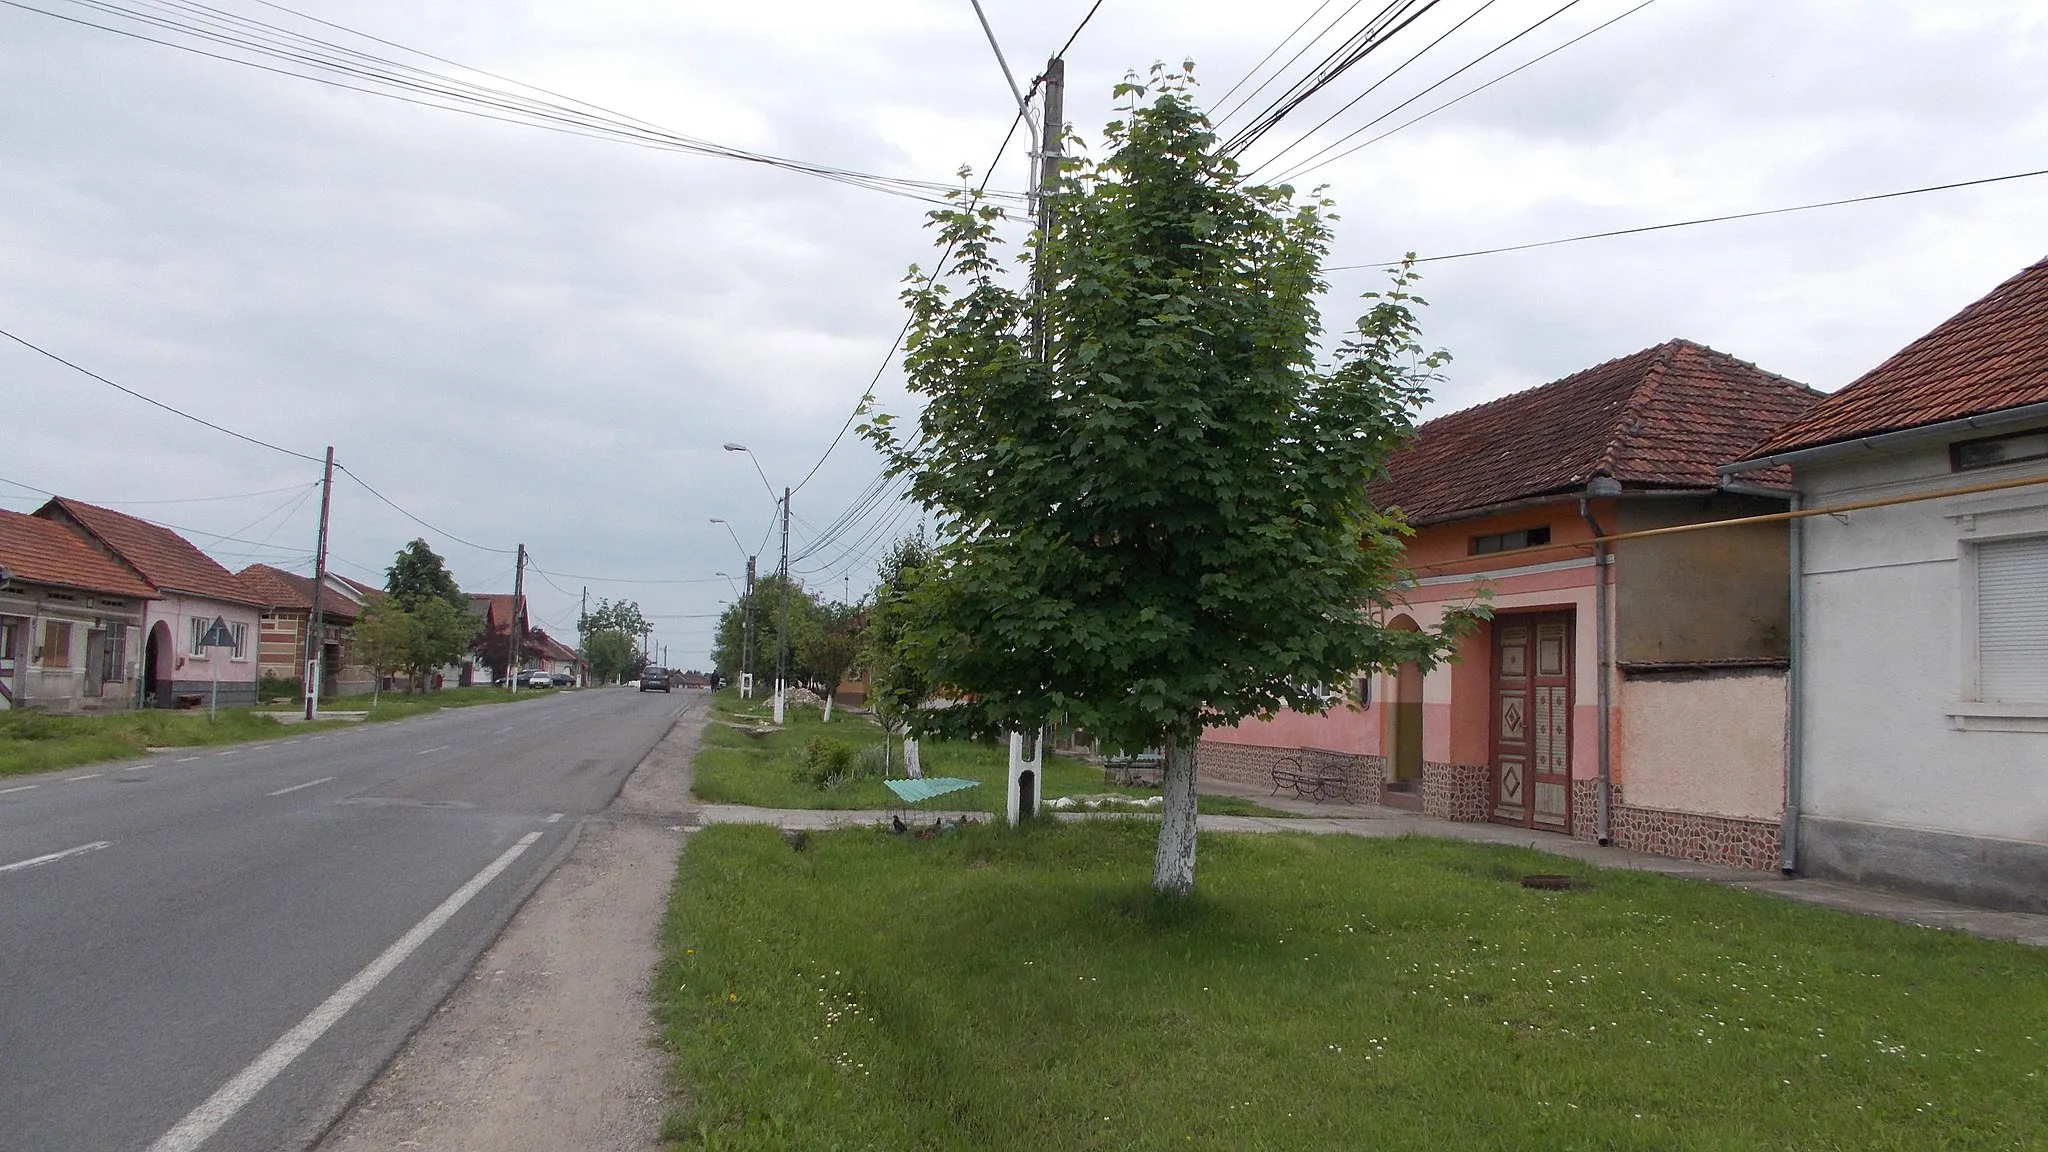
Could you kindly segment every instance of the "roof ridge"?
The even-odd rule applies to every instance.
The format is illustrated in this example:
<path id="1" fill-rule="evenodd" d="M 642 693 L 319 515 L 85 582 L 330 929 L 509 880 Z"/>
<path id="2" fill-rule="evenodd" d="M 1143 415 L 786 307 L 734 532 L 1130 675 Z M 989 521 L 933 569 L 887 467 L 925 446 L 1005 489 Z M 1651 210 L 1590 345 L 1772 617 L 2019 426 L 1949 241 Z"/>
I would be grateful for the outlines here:
<path id="1" fill-rule="evenodd" d="M 1665 371 L 1677 351 L 1691 343 L 1680 338 L 1674 338 L 1652 348 L 1654 354 L 1643 376 L 1631 390 L 1628 401 L 1623 404 L 1612 425 L 1601 455 L 1594 461 L 1592 476 L 1613 475 L 1623 446 L 1633 434 L 1632 429 L 1654 398 L 1664 378 Z"/>

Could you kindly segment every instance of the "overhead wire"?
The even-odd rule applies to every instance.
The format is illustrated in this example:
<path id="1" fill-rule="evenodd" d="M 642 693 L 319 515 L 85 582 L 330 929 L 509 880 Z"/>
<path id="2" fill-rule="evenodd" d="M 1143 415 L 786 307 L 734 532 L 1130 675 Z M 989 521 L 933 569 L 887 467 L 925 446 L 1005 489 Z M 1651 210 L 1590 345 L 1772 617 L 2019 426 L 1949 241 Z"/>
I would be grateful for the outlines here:
<path id="1" fill-rule="evenodd" d="M 1393 0 L 1362 28 L 1348 37 L 1306 76 L 1292 83 L 1263 111 L 1223 142 L 1221 151 L 1238 156 L 1310 99 L 1359 63 L 1392 41 L 1435 8 L 1442 0 Z"/>
<path id="2" fill-rule="evenodd" d="M 518 549 L 505 549 L 477 543 L 456 535 L 429 522 L 394 502 L 364 480 L 344 464 L 337 460 L 334 467 L 375 498 L 415 523 L 450 540 L 479 551 L 503 555 L 515 555 Z"/>
<path id="3" fill-rule="evenodd" d="M 133 0 L 140 8 L 109 0 L 47 0 L 221 47 L 226 52 L 78 17 L 17 0 L 0 0 L 9 6 L 72 23 L 264 71 L 428 107 L 575 135 L 766 165 L 871 190 L 938 203 L 950 184 L 887 176 L 724 145 L 664 129 L 649 122 L 513 80 L 505 82 L 557 98 L 543 100 L 391 60 L 276 25 L 188 0 Z M 500 80 L 499 76 L 272 4 L 272 8 L 412 54 Z M 289 67 L 273 66 L 234 52 L 267 58 Z M 1002 192 L 991 195 L 1021 199 L 1021 194 Z"/>
<path id="4" fill-rule="evenodd" d="M 1526 62 L 1451 99 L 1435 106 L 1381 133 L 1326 159 L 1316 160 L 1323 153 L 1316 153 L 1277 178 L 1282 181 L 1294 179 L 1342 159 L 1402 131 L 1499 83 L 1611 26 L 1623 19 L 1650 6 L 1656 0 L 1643 0 L 1633 7 L 1571 38 Z M 1385 118 L 1380 117 L 1339 139 L 1335 144 L 1340 144 Z M 1396 111 L 1412 102 L 1412 98 L 1389 112 Z M 1551 17 L 1547 17 L 1529 30 L 1548 22 Z M 1416 95 L 1422 96 L 1442 83 Z M 1447 80 L 1458 74 L 1454 73 Z"/>
<path id="5" fill-rule="evenodd" d="M 1303 43 L 1292 56 L 1234 106 L 1229 105 L 1230 97 L 1247 82 L 1296 35 L 1300 33 L 1333 0 L 1325 0 L 1307 18 L 1248 73 L 1235 84 L 1214 105 L 1213 119 L 1216 124 L 1221 125 L 1240 111 L 1269 86 L 1276 81 L 1317 43 L 1325 38 L 1365 1 L 1353 0 L 1320 31 Z"/>
<path id="6" fill-rule="evenodd" d="M 1431 263 L 1543 248 L 1592 240 L 1648 233 L 1708 224 L 1764 217 L 1878 201 L 1935 192 L 2048 176 L 2048 168 L 2002 175 L 1775 208 L 1710 216 L 1643 226 L 1597 232 L 1533 242 L 1471 250 L 1425 257 L 1327 267 L 1327 272 L 1398 267 L 1404 263 Z"/>
<path id="7" fill-rule="evenodd" d="M 0 328 L 0 335 L 34 352 L 125 394 L 184 419 L 245 442 L 316 464 L 324 463 L 322 459 L 240 432 L 191 413 L 127 387 L 36 344 L 10 331 Z"/>

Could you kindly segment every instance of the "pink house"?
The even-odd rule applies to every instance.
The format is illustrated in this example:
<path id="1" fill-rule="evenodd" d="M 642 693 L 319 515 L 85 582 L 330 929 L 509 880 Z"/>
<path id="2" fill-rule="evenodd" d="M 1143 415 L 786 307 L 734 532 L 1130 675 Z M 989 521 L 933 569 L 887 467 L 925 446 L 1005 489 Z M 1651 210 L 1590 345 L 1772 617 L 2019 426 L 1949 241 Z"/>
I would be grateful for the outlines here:
<path id="1" fill-rule="evenodd" d="M 119 512 L 57 496 L 33 515 L 68 527 L 101 553 L 140 577 L 157 595 L 144 606 L 143 702 L 163 708 L 202 702 L 217 691 L 220 706 L 254 706 L 259 678 L 258 641 L 262 608 L 232 574 L 174 531 Z M 198 642 L 215 619 L 224 621 L 235 644 L 230 648 L 207 648 Z"/>
<path id="2" fill-rule="evenodd" d="M 1270 786 L 1283 758 L 1304 758 L 1344 776 L 1350 800 L 1415 809 L 1447 820 L 1495 822 L 1681 857 L 1776 869 L 1783 805 L 1788 552 L 1783 523 L 1758 523 L 1604 544 L 1600 537 L 1784 511 L 1788 476 L 1770 472 L 1724 484 L 1716 467 L 1814 406 L 1821 394 L 1691 341 L 1675 340 L 1539 387 L 1425 423 L 1374 494 L 1380 507 L 1401 509 L 1415 530 L 1407 551 L 1413 578 L 1391 627 L 1435 628 L 1450 607 L 1485 599 L 1494 615 L 1446 666 L 1369 672 L 1337 689 L 1350 701 L 1321 716 L 1290 713 L 1206 733 L 1199 753 L 1203 774 Z"/>

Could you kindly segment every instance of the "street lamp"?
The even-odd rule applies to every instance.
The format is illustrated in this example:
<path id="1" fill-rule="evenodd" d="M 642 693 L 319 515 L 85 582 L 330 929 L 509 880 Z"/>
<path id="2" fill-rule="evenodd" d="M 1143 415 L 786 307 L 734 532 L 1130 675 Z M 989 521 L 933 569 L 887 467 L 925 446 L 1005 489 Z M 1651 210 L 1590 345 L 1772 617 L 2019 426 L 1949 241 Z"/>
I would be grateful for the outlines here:
<path id="1" fill-rule="evenodd" d="M 739 452 L 747 455 L 772 498 L 776 499 L 781 520 L 782 536 L 781 559 L 778 569 L 780 607 L 776 659 L 776 678 L 774 704 L 774 721 L 778 726 L 783 722 L 784 700 L 783 696 L 787 652 L 788 610 L 790 490 L 786 488 L 778 499 L 757 459 L 746 446 L 733 442 L 726 442 L 722 447 L 729 452 Z"/>

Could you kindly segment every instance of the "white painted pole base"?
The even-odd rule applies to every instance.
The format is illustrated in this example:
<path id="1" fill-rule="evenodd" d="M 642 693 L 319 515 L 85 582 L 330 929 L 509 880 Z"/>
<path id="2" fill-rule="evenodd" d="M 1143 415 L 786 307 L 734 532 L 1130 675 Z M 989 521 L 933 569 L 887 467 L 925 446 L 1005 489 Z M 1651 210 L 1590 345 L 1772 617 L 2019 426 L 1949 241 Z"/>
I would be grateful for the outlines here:
<path id="1" fill-rule="evenodd" d="M 773 723 L 777 726 L 784 725 L 785 703 L 785 691 L 783 683 L 778 680 L 775 686 L 775 692 L 773 700 Z"/>
<path id="2" fill-rule="evenodd" d="M 1026 755 L 1027 736 L 1022 733 L 1012 732 L 1010 739 L 1006 810 L 1009 824 L 1016 827 L 1022 820 L 1035 818 L 1039 814 L 1042 785 L 1040 766 L 1042 752 L 1034 733 L 1030 740 L 1029 759 Z"/>
<path id="3" fill-rule="evenodd" d="M 922 778 L 922 773 L 918 741 L 914 738 L 906 737 L 903 741 L 903 752 L 906 777 L 913 779 Z"/>

